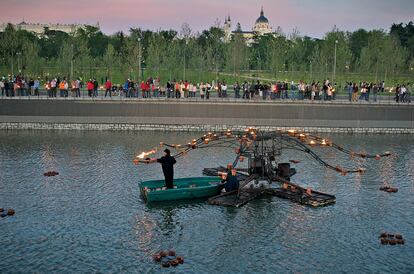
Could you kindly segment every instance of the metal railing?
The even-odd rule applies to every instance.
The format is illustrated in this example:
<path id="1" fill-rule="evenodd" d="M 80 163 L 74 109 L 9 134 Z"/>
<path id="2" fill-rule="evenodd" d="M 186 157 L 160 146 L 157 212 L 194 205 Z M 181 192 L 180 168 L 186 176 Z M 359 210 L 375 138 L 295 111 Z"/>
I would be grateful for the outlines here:
<path id="1" fill-rule="evenodd" d="M 322 98 L 318 100 L 302 99 L 298 99 L 298 93 L 296 90 L 296 98 L 284 98 L 286 99 L 278 98 L 272 99 L 268 98 L 264 99 L 258 96 L 249 99 L 235 98 L 235 94 L 231 90 L 228 92 L 226 97 L 219 97 L 216 91 L 210 92 L 210 97 L 208 100 L 206 97 L 202 98 L 198 92 L 196 97 L 178 98 L 163 96 L 143 98 L 141 92 L 136 92 L 137 96 L 128 97 L 124 92 L 120 92 L 112 93 L 112 96 L 105 96 L 105 90 L 99 90 L 97 96 L 95 97 L 88 96 L 88 91 L 84 89 L 80 89 L 80 97 L 76 97 L 71 91 L 68 91 L 67 96 L 60 96 L 60 90 L 57 91 L 56 97 L 49 97 L 47 94 L 47 90 L 43 89 L 39 91 L 39 96 L 31 95 L 23 95 L 19 92 L 12 96 L 1 95 L 0 99 L 5 100 L 69 100 L 74 101 L 78 100 L 99 101 L 149 101 L 153 102 L 157 101 L 164 102 L 203 102 L 243 103 L 266 103 L 270 104 L 274 103 L 299 104 L 340 104 L 353 105 L 357 104 L 362 105 L 403 105 L 410 104 L 410 102 L 395 102 L 395 93 L 380 93 L 377 97 L 377 101 L 373 101 L 373 95 L 371 95 L 368 101 L 362 100 L 358 96 L 358 101 L 350 103 L 348 94 L 338 94 L 335 99 L 325 100 Z M 291 96 L 290 90 L 287 95 Z"/>

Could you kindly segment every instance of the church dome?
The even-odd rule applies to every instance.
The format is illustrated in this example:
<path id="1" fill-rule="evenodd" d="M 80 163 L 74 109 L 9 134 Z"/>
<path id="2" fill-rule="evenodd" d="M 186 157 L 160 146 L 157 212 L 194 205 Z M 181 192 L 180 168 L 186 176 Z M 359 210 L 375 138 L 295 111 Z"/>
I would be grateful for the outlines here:
<path id="1" fill-rule="evenodd" d="M 261 23 L 269 23 L 268 19 L 264 16 L 263 8 L 262 8 L 260 13 L 260 17 L 258 19 L 257 17 L 256 24 Z"/>

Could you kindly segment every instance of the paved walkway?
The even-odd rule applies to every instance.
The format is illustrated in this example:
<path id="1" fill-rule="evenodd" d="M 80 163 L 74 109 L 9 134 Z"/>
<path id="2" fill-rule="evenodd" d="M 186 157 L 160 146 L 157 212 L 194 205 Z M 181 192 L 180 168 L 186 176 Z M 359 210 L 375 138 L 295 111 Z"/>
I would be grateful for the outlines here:
<path id="1" fill-rule="evenodd" d="M 49 97 L 45 95 L 38 96 L 22 96 L 8 97 L 4 96 L 0 97 L 0 100 L 52 100 L 83 101 L 81 100 L 90 101 L 140 101 L 157 102 L 155 101 L 164 102 L 192 102 L 199 103 L 203 102 L 220 103 L 218 102 L 227 103 L 239 103 L 243 104 L 254 103 L 262 103 L 269 104 L 274 103 L 293 104 L 324 104 L 369 105 L 412 105 L 409 103 L 396 103 L 391 96 L 379 96 L 377 103 L 372 100 L 368 101 L 362 100 L 355 102 L 349 102 L 346 96 L 340 95 L 337 99 L 328 101 L 320 100 L 316 100 L 312 101 L 307 99 L 303 100 L 282 99 L 268 100 L 264 100 L 260 98 L 251 99 L 231 98 L 220 98 L 216 96 L 211 96 L 210 99 L 201 99 L 200 97 L 186 98 L 179 98 L 181 99 L 163 97 L 153 98 L 148 98 L 134 97 L 130 98 L 121 96 L 105 97 L 101 95 L 97 97 L 90 97 L 86 96 L 78 97 Z"/>

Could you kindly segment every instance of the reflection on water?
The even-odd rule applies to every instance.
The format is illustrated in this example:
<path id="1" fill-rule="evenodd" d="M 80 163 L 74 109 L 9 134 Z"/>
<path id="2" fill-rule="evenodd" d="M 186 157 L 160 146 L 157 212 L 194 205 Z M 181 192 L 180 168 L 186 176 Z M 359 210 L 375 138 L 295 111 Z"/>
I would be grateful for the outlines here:
<path id="1" fill-rule="evenodd" d="M 0 219 L 0 272 L 41 272 L 116 272 L 151 273 L 159 271 L 159 266 L 151 262 L 151 255 L 159 250 L 172 248 L 185 257 L 186 263 L 173 270 L 178 273 L 331 273 L 344 272 L 367 273 L 412 273 L 414 268 L 413 256 L 414 228 L 414 139 L 410 136 L 333 135 L 328 137 L 356 151 L 382 152 L 389 150 L 396 153 L 379 161 L 355 158 L 325 150 L 316 149 L 327 161 L 346 166 L 367 167 L 367 173 L 343 176 L 321 167 L 306 156 L 293 151 L 286 151 L 281 160 L 297 159 L 302 161 L 296 167 L 298 172 L 293 181 L 337 196 L 337 204 L 328 207 L 315 209 L 272 197 L 254 201 L 239 209 L 210 206 L 203 200 L 188 202 L 170 202 L 148 206 L 139 198 L 138 181 L 163 178 L 159 165 L 133 165 L 131 161 L 137 153 L 152 147 L 159 142 L 184 143 L 200 135 L 195 133 L 185 133 L 50 131 L 1 131 L 0 139 L 0 207 L 12 207 L 17 210 L 14 217 Z M 221 148 L 195 151 L 177 161 L 176 170 L 177 177 L 201 176 L 202 167 L 224 165 L 233 160 L 234 152 Z M 404 246 L 381 246 L 377 237 L 382 230 L 402 233 L 407 240 Z M 399 192 L 391 195 L 377 190 L 385 182 L 399 188 Z M 56 170 L 61 174 L 55 177 L 43 177 L 43 171 Z"/>

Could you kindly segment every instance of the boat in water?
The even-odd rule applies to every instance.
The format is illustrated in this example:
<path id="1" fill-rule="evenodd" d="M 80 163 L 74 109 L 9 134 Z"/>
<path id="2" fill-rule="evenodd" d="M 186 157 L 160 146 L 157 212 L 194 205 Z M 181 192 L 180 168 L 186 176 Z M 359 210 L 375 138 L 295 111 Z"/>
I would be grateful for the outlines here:
<path id="1" fill-rule="evenodd" d="M 170 189 L 165 188 L 165 181 L 163 180 L 142 181 L 140 184 L 140 191 L 143 198 L 146 202 L 154 202 L 178 200 L 187 200 L 201 198 L 208 198 L 217 195 L 221 192 L 223 185 L 219 177 L 193 177 L 189 178 L 180 178 L 174 180 L 174 188 Z"/>

